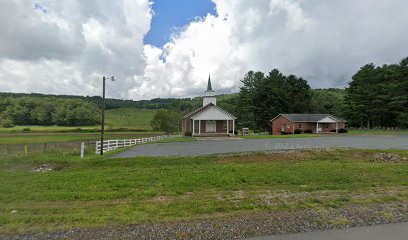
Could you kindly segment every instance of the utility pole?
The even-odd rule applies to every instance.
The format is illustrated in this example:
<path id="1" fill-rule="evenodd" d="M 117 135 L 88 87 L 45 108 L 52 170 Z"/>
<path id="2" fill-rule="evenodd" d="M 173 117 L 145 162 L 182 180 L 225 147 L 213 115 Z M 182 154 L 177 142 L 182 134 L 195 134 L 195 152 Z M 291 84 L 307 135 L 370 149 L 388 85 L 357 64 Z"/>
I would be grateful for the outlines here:
<path id="1" fill-rule="evenodd" d="M 100 155 L 103 155 L 104 149 L 104 120 L 105 102 L 105 89 L 106 79 L 104 75 L 103 78 L 103 92 L 102 96 L 101 117 L 101 140 Z M 111 80 L 114 81 L 115 81 L 114 77 L 112 75 Z"/>

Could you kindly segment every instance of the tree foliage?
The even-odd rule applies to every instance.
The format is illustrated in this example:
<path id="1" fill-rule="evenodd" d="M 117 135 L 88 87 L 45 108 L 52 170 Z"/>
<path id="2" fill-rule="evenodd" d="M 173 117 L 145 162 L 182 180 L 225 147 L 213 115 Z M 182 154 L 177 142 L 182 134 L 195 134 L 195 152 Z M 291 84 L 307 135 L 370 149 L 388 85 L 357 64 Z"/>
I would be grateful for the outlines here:
<path id="1" fill-rule="evenodd" d="M 11 124 L 20 125 L 64 125 L 69 126 L 92 125 L 100 122 L 99 115 L 100 117 L 100 112 L 96 105 L 77 99 L 48 98 L 28 97 L 12 98 L 8 97 L 0 99 L 0 121 L 3 126 L 6 122 L 8 126 Z"/>
<path id="2" fill-rule="evenodd" d="M 407 114 L 408 104 L 408 58 L 404 58 L 399 64 L 395 64 L 379 66 L 372 64 L 366 64 L 353 76 L 348 88 L 346 90 L 347 117 L 351 125 L 356 126 L 369 128 L 378 127 L 408 127 L 408 118 Z"/>
<path id="3" fill-rule="evenodd" d="M 345 113 L 346 105 L 344 100 L 345 96 L 345 89 L 336 89 L 330 88 L 328 89 L 312 89 L 312 112 L 317 113 L 331 114 L 340 117 L 344 117 Z"/>
<path id="4" fill-rule="evenodd" d="M 270 120 L 280 113 L 299 113 L 311 111 L 311 97 L 312 99 L 311 89 L 306 80 L 294 75 L 285 76 L 278 69 L 274 69 L 266 76 L 261 72 L 249 71 L 241 81 L 243 85 L 240 89 L 238 104 L 238 119 L 240 127 L 247 127 L 263 131 L 270 131 Z"/>
<path id="5" fill-rule="evenodd" d="M 180 130 L 181 122 L 181 114 L 178 112 L 170 110 L 163 110 L 163 109 L 157 111 L 151 123 L 153 130 L 158 131 L 163 131 L 168 134 L 173 133 L 179 132 L 181 129 Z"/>

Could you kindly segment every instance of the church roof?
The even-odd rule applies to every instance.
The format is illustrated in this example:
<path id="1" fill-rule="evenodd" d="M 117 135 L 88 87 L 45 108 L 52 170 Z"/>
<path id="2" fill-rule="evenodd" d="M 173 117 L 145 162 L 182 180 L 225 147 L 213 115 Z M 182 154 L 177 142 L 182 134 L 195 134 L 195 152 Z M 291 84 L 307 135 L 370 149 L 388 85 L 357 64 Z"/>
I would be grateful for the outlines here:
<path id="1" fill-rule="evenodd" d="M 289 120 L 293 122 L 317 122 L 327 117 L 330 117 L 335 119 L 340 122 L 346 122 L 345 120 L 334 116 L 330 114 L 279 114 L 278 116 L 273 119 L 272 120 L 272 121 L 276 119 L 277 117 L 282 116 Z"/>
<path id="2" fill-rule="evenodd" d="M 192 116 L 204 111 L 209 108 L 213 106 L 216 106 L 212 103 L 206 105 L 202 107 L 201 107 L 190 113 L 186 114 L 183 118 L 191 117 Z"/>
<path id="3" fill-rule="evenodd" d="M 212 107 L 213 107 L 227 115 L 231 117 L 236 119 L 236 117 L 230 113 L 223 109 L 217 106 L 212 103 L 210 103 L 190 113 L 185 115 L 183 118 L 184 119 L 189 117 L 191 118 L 199 114 L 204 112 L 208 109 Z"/>

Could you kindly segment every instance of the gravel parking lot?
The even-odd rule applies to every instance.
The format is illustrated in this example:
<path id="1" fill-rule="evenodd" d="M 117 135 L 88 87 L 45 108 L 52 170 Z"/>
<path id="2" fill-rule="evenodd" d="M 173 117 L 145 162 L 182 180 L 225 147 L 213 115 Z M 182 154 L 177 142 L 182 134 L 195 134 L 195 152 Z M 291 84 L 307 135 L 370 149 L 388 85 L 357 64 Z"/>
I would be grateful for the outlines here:
<path id="1" fill-rule="evenodd" d="M 127 158 L 141 156 L 192 156 L 212 154 L 260 151 L 289 150 L 294 149 L 308 149 L 341 148 L 379 149 L 403 149 L 408 150 L 408 135 L 376 135 L 374 136 L 328 136 L 312 138 L 282 138 L 260 139 L 224 140 L 186 142 L 163 143 L 140 145 L 118 154 L 113 157 L 118 158 Z"/>

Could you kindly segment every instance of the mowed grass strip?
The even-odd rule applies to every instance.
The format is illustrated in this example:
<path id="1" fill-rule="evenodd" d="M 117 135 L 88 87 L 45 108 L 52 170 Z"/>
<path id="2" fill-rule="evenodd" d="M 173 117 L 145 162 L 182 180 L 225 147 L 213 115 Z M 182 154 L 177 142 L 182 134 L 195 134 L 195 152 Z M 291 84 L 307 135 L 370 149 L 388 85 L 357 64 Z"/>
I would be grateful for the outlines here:
<path id="1" fill-rule="evenodd" d="M 42 143 L 59 142 L 82 141 L 93 141 L 100 140 L 100 133 L 21 133 L 17 134 L 0 134 L 0 144 L 27 144 Z M 105 139 L 130 139 L 148 137 L 161 135 L 164 133 L 160 132 L 148 131 L 150 132 L 105 132 Z"/>
<path id="2" fill-rule="evenodd" d="M 33 231 L 50 231 L 80 227 L 91 227 L 107 225 L 194 219 L 235 215 L 284 209 L 336 207 L 351 204 L 363 204 L 375 202 L 402 201 L 408 200 L 408 151 L 385 151 L 397 155 L 398 161 L 384 161 L 376 158 L 377 151 L 367 150 L 337 150 L 335 151 L 314 151 L 221 155 L 182 158 L 172 157 L 165 158 L 145 157 L 130 159 L 112 159 L 93 156 L 81 159 L 75 156 L 51 153 L 25 158 L 0 157 L 0 233 L 11 233 Z M 45 162 L 57 170 L 42 173 L 30 171 Z"/>
<path id="3" fill-rule="evenodd" d="M 238 136 L 242 138 L 251 139 L 261 139 L 278 138 L 305 138 L 320 137 L 320 135 L 316 134 L 288 134 L 286 135 L 244 135 L 246 136 L 238 135 Z"/>

